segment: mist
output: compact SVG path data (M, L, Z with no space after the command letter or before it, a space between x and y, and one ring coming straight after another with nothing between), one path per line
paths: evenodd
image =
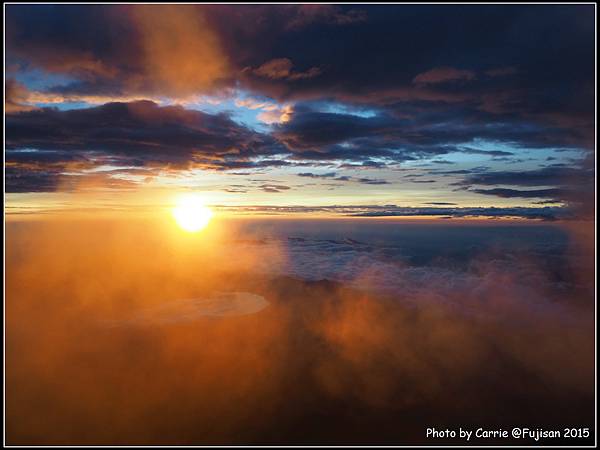
M520 252L515 240L508 263L506 248L487 242L465 252L418 260L365 250L370 243L327 235L328 228L342 234L357 230L376 237L361 220L330 228L322 222L234 220L219 219L199 234L185 234L166 221L88 221L46 220L6 223L6 439L9 444L185 445L226 444L453 444L453 440L426 441L426 427L593 427L594 415L594 322L593 253L585 250L582 228L529 229L529 233L563 232L565 246L553 261L529 248L526 228L516 228L507 234L525 236ZM266 306L247 314L177 316L151 313L165 307L176 308L182 299L209 299L224 292L248 293L264 299ZM457 233L466 223L437 227L437 233ZM412 232L393 222L385 222L399 234ZM327 245L328 260L319 256L320 245ZM319 263L315 276L306 268Z

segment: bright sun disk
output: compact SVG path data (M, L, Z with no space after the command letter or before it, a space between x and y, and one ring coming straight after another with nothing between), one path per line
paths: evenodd
M213 215L211 209L204 205L203 201L198 197L194 195L189 195L181 198L173 209L172 213L176 221L181 228L189 232L196 232L205 228L208 224Z

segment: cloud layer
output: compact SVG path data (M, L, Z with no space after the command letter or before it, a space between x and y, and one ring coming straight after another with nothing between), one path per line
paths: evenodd
M487 158L492 165L486 173L451 180L477 198L527 199L572 202L591 195L589 182L594 158L594 19L590 5L470 5L459 8L443 5L34 5L9 5L7 9L6 145L10 167L7 192L50 191L66 185L54 179L68 176L74 159L84 159L90 166L117 163L137 168L161 165L164 170L199 168L223 171L238 169L258 170L296 165L337 168L340 176L364 185L392 185L399 180L392 175L360 176L352 169L395 170L408 164L460 164L464 175ZM431 172L429 178L410 182L444 190L444 174ZM28 155L36 164L22 165L14 152L36 150ZM560 169L541 164L547 158L559 159ZM43 166L51 151L57 159L54 165ZM514 171L506 170L508 164L521 165ZM579 153L579 161L565 155ZM508 174L524 172L523 179Z
M20 223L7 225L6 322L6 437L9 444L162 444L166 445L239 444L424 444L424 430L434 417L437 427L451 427L458 420L466 427L485 421L503 429L515 422L552 429L571 422L592 428L594 419L594 307L593 276L581 286L580 270L595 259L581 259L581 251L548 227L468 228L437 224L434 232L405 224L399 234L397 223L381 233L383 225L360 228L346 220L342 225L325 224L315 229L291 221L249 222L238 228L214 227L207 239L194 241L171 235L145 222ZM177 299L212 298L222 292L249 292L269 301L269 307L247 316L209 317L198 314L197 303ZM444 253L472 246L461 264L444 264ZM328 238L326 234L342 230L364 234L370 241ZM410 261L411 246L429 248L429 260ZM513 244L496 253L488 237L504 236L499 244ZM290 238L283 241L261 240L277 231ZM353 289L321 278L343 278ZM304 236L290 236L288 226L295 226ZM436 245L449 239L454 245ZM393 289L385 296L380 288ZM278 275L282 270L296 276Z

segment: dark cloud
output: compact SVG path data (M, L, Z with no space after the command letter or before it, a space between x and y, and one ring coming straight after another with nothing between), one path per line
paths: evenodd
M253 173L257 173L256 170L271 167L280 167L298 165L298 164L287 160L277 159L261 159L257 160L241 159L235 155L233 156L225 157L222 159L205 159L199 161L204 168L221 171L227 171L239 169L254 169ZM248 173L239 173L229 172L229 174L238 175L248 175Z
M567 202L583 217L593 217L595 206L595 169L589 166L591 160L585 160L583 167L547 167L535 170L525 171L504 171L473 173L469 174L465 179L455 184L465 186L475 193L506 198L531 198L548 199L554 202ZM519 189L503 187L496 187L488 189L474 188L474 186L495 186L539 187L535 189Z
M488 155L494 157L512 156L515 154L512 152L497 150L481 150L473 148L467 147L462 147L461 150L462 153Z
M302 172L304 173L299 173L296 175L301 177L318 178L333 178L336 176L336 172L331 172L323 174L316 174L309 172Z
M322 174L317 174L309 172L302 173L298 173L297 176L304 177L313 178L328 179L332 181L353 182L364 184L376 185L380 185L389 184L388 180L379 179L375 179L363 177L356 177L344 175L338 176L335 172L331 172Z
M90 189L131 190L137 187L138 183L133 181L113 176L115 174L109 172L95 173L64 173L65 168L54 167L42 168L29 168L25 169L19 166L9 166L5 168L5 191L9 193L26 193L30 192L79 191Z
M6 136L7 162L26 168L25 164L39 164L57 161L64 163L84 159L91 164L115 164L139 166L159 166L164 169L171 167L188 167L194 164L223 170L228 169L288 165L287 161L276 159L252 160L258 157L283 152L284 148L271 138L239 125L225 115L212 115L175 106L161 107L149 100L129 103L112 103L84 109L62 111L48 108L6 115ZM37 149L29 152L19 151L24 149Z
M365 5L360 7L323 5L178 5L9 5L7 12L7 50L10 67L36 67L71 79L58 90L65 93L140 95L179 95L211 91L239 85L278 99L336 98L340 100L383 105L419 102L462 105L472 110L516 117L575 131L590 147L592 143L594 96L594 17L592 5L469 5L459 8L449 5ZM258 68L270 62L278 67L276 78L256 76L243 68ZM411 41L410 47L397 44Z
M60 172L55 170L21 170L17 167L5 167L4 181L5 185L5 191L9 193L42 192L51 192L58 189L60 176Z
M564 198L566 194L572 194L572 192L554 188L546 189L522 190L503 188L495 188L493 189L472 189L471 191L479 194L490 195L505 198Z
M317 67L312 67L303 72L294 71L292 61L287 58L277 58L264 63L259 67L251 71L257 76L272 79L277 79L296 80L314 77L319 75L322 71Z
M351 205L288 206L272 205L252 205L235 208L253 214L267 214L271 215L282 214L325 213L361 217L418 217L425 216L429 217L470 218L476 217L487 218L513 218L551 220L574 218L575 211L567 206L525 207L460 207L449 204L442 204L433 202L434 206L420 207L405 207L392 204L384 205ZM214 205L219 209L225 211L232 210L232 207L224 205Z
M293 19L286 23L286 28L291 29L298 29L313 24L342 25L350 25L356 23L365 21L367 18L365 11L359 9L343 8L334 5L313 4L309 5L298 5L298 7L288 9L288 12Z
M484 154L494 157L513 156L513 152L502 150L481 150L465 144L478 140L484 140L519 148L580 148L585 144L576 130L548 127L507 116L498 117L489 113L450 106L433 106L403 111L403 106L394 106L369 117L345 113L322 112L318 103L303 103L297 105L289 121L275 126L272 135L286 145L296 158L305 159L353 160L360 161L376 158L389 162L396 162L435 157L451 153ZM453 162L439 159L433 163L448 164Z
M78 163L82 167L93 167L94 152L85 152L77 153L69 151L53 150L21 149L19 150L7 150L5 153L5 162L9 165L33 166L37 165L45 167Z
M54 191L73 183L66 183L68 177L63 177L63 173L71 173L83 171L93 168L100 163L100 157L92 152L84 152L78 153L67 151L43 151L28 149L24 150L6 150L5 155L5 192L49 192Z
M515 67L500 67L496 68L485 71L485 75L492 77L501 77L514 75L518 73L518 69Z
M381 217L392 216L396 217L427 216L470 217L518 217L526 219L533 219L554 220L558 218L565 218L569 216L569 212L566 208L556 207L508 207L504 208L500 207L453 207L445 208L437 207L415 208L396 207L394 208L385 208L352 214L356 216L375 217Z
M241 156L253 156L273 153L275 145L273 140L241 126L224 115L212 115L175 106L161 107L149 100L129 103L111 103L100 106L83 109L62 111L50 108L10 115L6 119L6 149L33 148L43 150L95 151L128 155L150 160L185 161L195 154L202 155L224 155L234 153Z
M464 175L476 173L485 172L491 169L487 166L479 166L469 169L446 170L435 170L430 172L431 174L440 175Z
M456 82L462 82L474 80L476 77L475 73L469 70L463 70L450 67L438 67L419 74L413 79L413 83L420 84L436 84Z
M380 179L362 178L357 178L356 181L360 183L374 185L379 185L390 184L388 181Z
M456 203L448 202L428 202L427 205L440 206L457 206L457 204Z
M543 8L522 5L468 6L459 9L451 6L412 5L408 6L366 6L367 20L349 27L331 29L313 24L299 44L296 35L277 34L270 54L283 55L302 67L326 67L322 74L301 84L287 83L249 83L250 87L278 98L295 99L334 97L341 101L388 106L419 102L434 108L446 105L460 106L475 112L486 112L499 117L526 120L539 126L559 128L577 135L578 143L593 147L594 47L594 28L593 11L586 7L549 5ZM268 61L270 55L264 54L252 66ZM411 46L397 47L400 42L411 42ZM569 30L569 34L557 33L557 29ZM431 83L412 83L421 78Z
M576 185L587 184L593 181L595 174L593 170L567 167L548 167L543 169L524 171L494 171L472 174L465 178L463 184L473 185L477 184L482 185L504 185L527 186L544 186L562 184Z
M291 189L289 186L278 184L263 184L257 187L265 192L272 193L277 193L285 191Z
M8 62L18 69L33 67L66 77L67 81L51 88L52 92L68 95L149 96L163 95L182 96L204 92L212 92L235 86L237 78L243 77L243 69L249 66L258 67L269 61L290 61L284 56L266 55L258 51L257 33L266 32L270 27L275 34L294 34L313 24L327 27L348 25L365 20L365 15L361 11L329 5L283 5L279 7L212 6L186 5L38 5L34 7L11 5L7 11ZM320 68L310 67L304 72L292 72L278 79L291 82L318 75ZM249 55L237 45L240 36L245 36L245 46L249 51Z
M290 121L277 127L275 135L291 149L299 151L306 149L313 149L354 140L359 138L377 136L394 130L399 125L390 118L381 117L365 118L348 114L338 114L315 111L307 107L296 109Z

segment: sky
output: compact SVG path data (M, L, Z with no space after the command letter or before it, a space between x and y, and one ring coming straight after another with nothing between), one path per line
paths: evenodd
M513 217L533 219L589 218L594 216L595 170L595 10L593 5L63 5L12 5L5 6L5 187L8 217L71 211L147 211L168 206L177 193L194 191L217 210L228 214L313 215L376 217Z

